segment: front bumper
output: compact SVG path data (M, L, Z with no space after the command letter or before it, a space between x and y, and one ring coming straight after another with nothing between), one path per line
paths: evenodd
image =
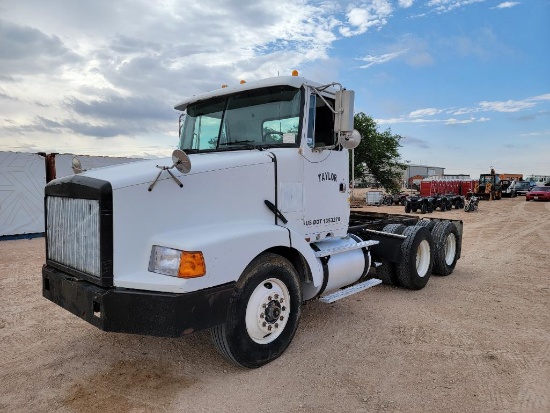
M178 294L116 288L104 288L83 280L78 279L45 265L42 270L43 284L43 296L51 301L104 331L120 332L165 337L177 337L225 323L229 301L235 282L193 292Z

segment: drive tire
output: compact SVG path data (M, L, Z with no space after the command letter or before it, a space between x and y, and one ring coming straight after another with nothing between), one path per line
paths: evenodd
M382 260L381 264L376 269L376 278L380 279L383 284L393 286L400 286L396 273L396 267L395 263L383 260ZM406 226L402 224L387 224L382 230L383 232L387 232L395 234L402 234L406 228Z
M453 272L460 254L460 238L458 229L452 222L446 221L440 221L435 224L431 231L434 243L433 264L432 273L443 276L448 276Z
M405 205L405 213L410 213L411 211L411 206L409 202L406 202Z
M282 256L270 253L263 253L251 262L240 277L230 298L226 323L211 329L212 340L222 355L237 365L248 368L256 368L266 364L279 357L287 348L295 335L301 314L303 293L301 283L296 270L290 262Z
M435 225L436 223L436 221L434 221L426 219L420 219L416 224L416 226L419 226L424 227L431 231Z
M426 203L422 203L420 210L420 211L422 214L426 214L428 209Z
M415 225L406 228L402 235L408 236L402 243L401 248L402 260L397 266L397 278L401 286L408 289L417 290L424 288L430 277L433 265L433 255L434 245L432 236L430 232L427 228Z

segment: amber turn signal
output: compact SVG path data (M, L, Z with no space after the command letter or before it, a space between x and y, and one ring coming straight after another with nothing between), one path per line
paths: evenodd
M194 278L204 276L206 273L206 268L204 258L202 252L194 252L182 251L179 268L178 275L179 278Z

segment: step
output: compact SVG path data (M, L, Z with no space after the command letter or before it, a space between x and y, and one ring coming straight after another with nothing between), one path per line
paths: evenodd
M382 283L382 280L374 278L337 291L327 295L320 297L319 301L328 304L349 296L377 285Z

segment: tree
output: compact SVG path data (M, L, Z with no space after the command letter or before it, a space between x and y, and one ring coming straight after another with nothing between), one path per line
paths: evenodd
M400 188L400 180L402 176L402 171L406 169L406 165L400 162L400 155L397 148L401 147L399 141L403 138L399 135L393 135L389 128L383 132L378 131L376 122L370 117L361 112L354 115L354 122L355 128L360 132L362 139L355 151L354 157L355 164L354 166L355 176L359 177L369 173L389 192L398 192Z

